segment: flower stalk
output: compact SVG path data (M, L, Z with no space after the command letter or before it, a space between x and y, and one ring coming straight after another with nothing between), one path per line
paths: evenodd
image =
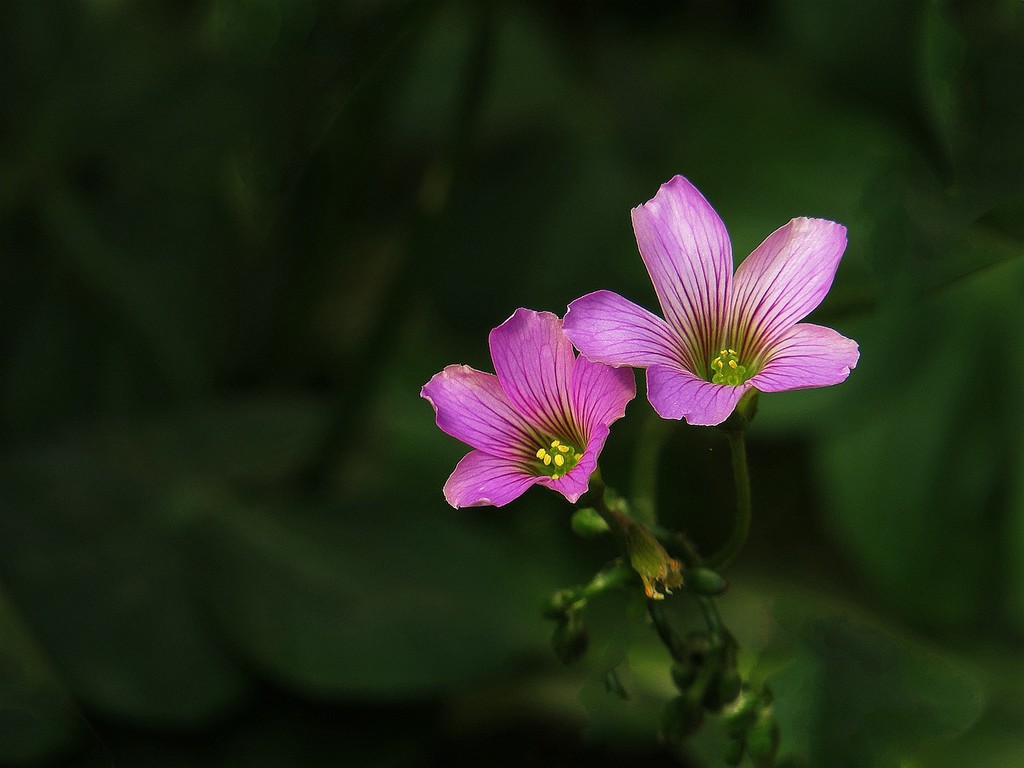
M736 498L736 508L732 533L727 541L719 551L704 559L704 564L710 568L721 571L731 564L743 547L749 534L752 511L752 502L744 430L726 430L731 453L731 458Z

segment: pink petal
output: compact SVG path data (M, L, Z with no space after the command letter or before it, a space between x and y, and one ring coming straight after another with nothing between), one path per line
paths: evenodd
M466 455L458 464L444 486L444 495L449 504L455 508L492 505L500 507L517 498L542 478L527 473L520 461L496 456L475 450Z
M798 324L789 329L767 353L768 361L764 366L748 383L765 392L774 392L813 387L829 386L844 381L858 361L859 352L857 343L830 328L809 324Z
M592 360L610 365L644 367L661 364L675 365L687 360L683 342L664 320L617 294L605 289L586 295L570 303L563 324L564 332L581 353Z
M846 245L846 229L842 225L822 219L797 218L772 233L741 264L735 275L732 328L734 332L728 343L739 350L741 359L754 359L784 331L808 315L822 300L828 292Z
M450 365L431 379L421 390L421 396L428 400L435 409L437 426L443 431L475 448L510 458L526 455L535 441L530 434L530 427L510 403L495 375L481 372L465 365Z
M591 361L581 355L575 361L572 376L571 401L576 422L588 440L601 428L606 427L624 415L626 406L635 396L636 389L634 372L629 368L614 368Z
M647 382L648 398L657 413L664 419L684 419L691 425L713 426L722 423L732 412L740 398L752 385L749 381L737 387L706 381L685 370L663 366L656 366L647 369Z
M569 502L574 503L588 490L590 477L597 467L599 457L610 431L607 426L601 425L590 435L582 457L578 463L570 472L556 480L546 477L541 477L538 482L562 494Z
M562 331L562 321L554 314L520 308L504 323L491 331L489 338L491 355L499 381L510 402L531 423L553 436L568 438L575 432L570 406L570 385L575 356L571 343Z
M708 364L721 341L722 333L728 320L728 309L731 298L732 262L730 241L723 222L699 191L683 177L677 176L661 186L654 199L632 210L632 219L638 246L653 283L666 318L674 330L684 338L691 358L701 372Z

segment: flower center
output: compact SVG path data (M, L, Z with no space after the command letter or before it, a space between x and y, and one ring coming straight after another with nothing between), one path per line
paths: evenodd
M553 439L548 447L541 447L535 454L539 462L539 474L550 476L553 480L562 477L572 469L582 457L582 453L577 451L575 447L558 439Z
M738 355L733 348L721 349L719 355L710 362L713 373L711 381L715 383L735 386L740 384L747 379L747 367L740 364Z

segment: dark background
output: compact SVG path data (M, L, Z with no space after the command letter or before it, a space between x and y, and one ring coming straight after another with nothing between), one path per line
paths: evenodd
M450 510L440 487L465 448L437 431L419 386L453 361L490 369L485 334L520 306L562 312L571 299L603 287L656 307L632 234L628 213L675 173L686 174L722 214L740 259L769 232L797 214L833 218L849 227L849 246L830 296L812 318L860 341L862 362L841 387L766 396L749 435L755 508L752 535L721 602L751 676L772 681L785 752L824 766L1015 766L1024 752L1024 183L1024 4L1017 1L746 0L667 3L255 0L2 2L0 23L0 763L99 766L673 765L656 736L659 711L672 692L667 659L631 598L610 594L591 607L592 650L583 664L564 668L551 653L541 606L553 589L584 581L615 552L612 541L575 539L561 498L537 488L505 509ZM728 536L732 501L727 448L716 431L657 422L640 389L602 457L606 479L625 493L657 483L661 518L712 551ZM684 761L720 765L721 727L711 721ZM606 695L600 680L617 666L630 700ZM697 624L684 595L668 601L681 630Z

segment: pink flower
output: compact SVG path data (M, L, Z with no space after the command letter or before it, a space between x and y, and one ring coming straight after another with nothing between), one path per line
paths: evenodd
M548 486L574 503L586 490L613 421L623 416L627 404L635 395L635 382L631 371L612 368L576 356L562 329L562 321L554 314L519 308L507 321L490 332L489 343L496 376L462 365L450 365L425 384L420 394L434 407L438 427L474 448L461 460L444 486L445 498L454 507L508 504L535 484Z
M743 394L752 388L767 392L834 385L845 380L860 358L857 343L828 328L799 322L817 307L829 290L846 244L845 227L823 219L797 218L770 234L733 273L731 246L724 224L699 191L686 179L678 175L663 185L653 199L631 211L638 248L656 290L664 320L611 291L598 291L571 302L564 322L566 334L583 355L599 363L647 368L647 395L654 409L665 419L681 419L696 425L716 425L726 420Z

